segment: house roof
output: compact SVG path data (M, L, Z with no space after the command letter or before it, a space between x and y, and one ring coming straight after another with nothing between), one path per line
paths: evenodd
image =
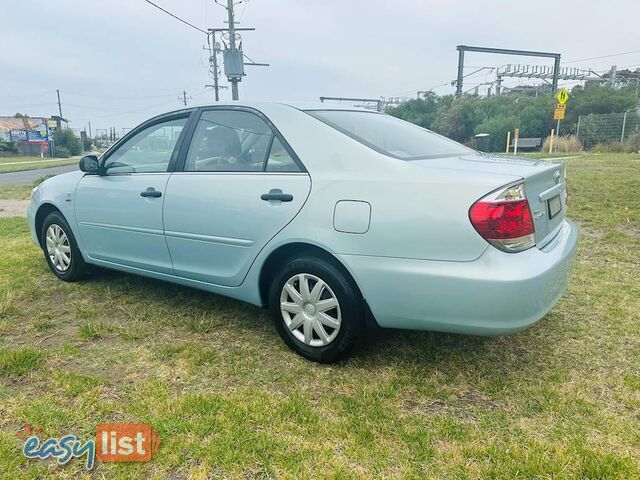
M0 116L0 131L19 130L36 130L38 126L44 122L48 119L44 117L19 117L17 118L13 116Z

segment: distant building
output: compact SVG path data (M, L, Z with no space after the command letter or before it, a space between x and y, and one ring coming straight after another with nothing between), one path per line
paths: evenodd
M28 117L0 116L0 141L10 142L15 142L22 155L36 156L49 155L49 142L52 138L53 133L60 128L64 128L69 124L67 120L59 116L45 117Z

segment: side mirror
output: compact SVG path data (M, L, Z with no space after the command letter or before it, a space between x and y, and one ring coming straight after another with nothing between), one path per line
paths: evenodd
M99 165L97 156L93 155L88 155L81 158L79 164L80 171L90 174L99 174Z

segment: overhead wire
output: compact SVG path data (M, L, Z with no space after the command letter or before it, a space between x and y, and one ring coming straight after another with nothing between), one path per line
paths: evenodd
M206 34L209 33L205 30L196 26L185 20L172 13L160 6L156 4L150 0L144 0L144 1L158 9L177 20L190 27L202 33Z

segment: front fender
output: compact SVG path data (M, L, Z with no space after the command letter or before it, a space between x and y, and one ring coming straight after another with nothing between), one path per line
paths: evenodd
M32 241L40 248L39 233L36 223L38 219L38 212L44 207L49 205L60 211L65 217L80 248L81 252L85 250L78 229L75 214L74 198L77 185L84 175L80 170L56 176L46 180L39 185L33 195L27 210L27 221L30 229Z

